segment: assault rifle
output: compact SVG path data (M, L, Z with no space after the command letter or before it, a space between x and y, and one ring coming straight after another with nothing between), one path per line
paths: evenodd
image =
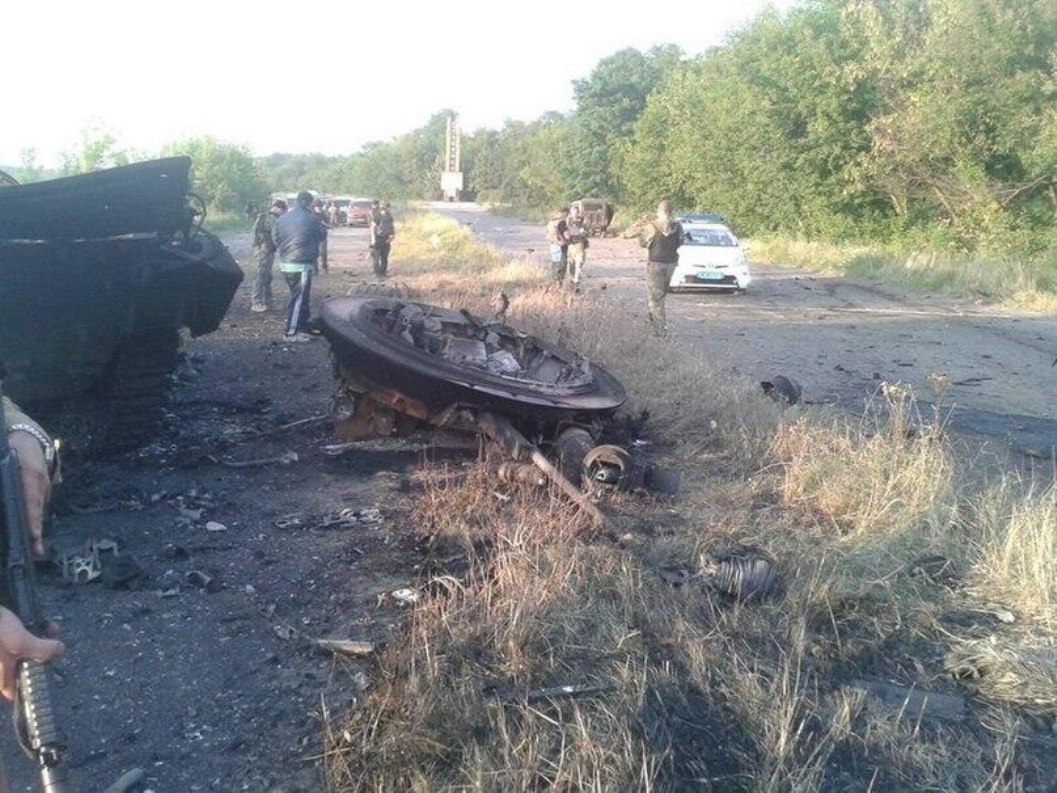
M8 426L3 404L3 369L0 365L0 496L3 505L2 520L2 601L30 631L42 634L47 627L38 603L25 500L23 495L20 464L16 453L7 442ZM68 793L67 770L64 758L65 748L57 726L50 672L44 664L32 661L20 661L17 670L14 722L18 742L26 753L36 761L40 776L40 788L45 793Z

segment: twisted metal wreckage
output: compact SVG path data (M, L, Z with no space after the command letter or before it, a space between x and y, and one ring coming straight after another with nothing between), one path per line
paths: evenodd
M154 436L177 364L181 333L200 336L217 330L244 275L229 251L217 237L202 228L206 207L190 190L190 158L171 157L24 185L0 172L0 269L5 283L0 295L0 358L7 367L10 396L48 422L71 420L77 427L58 425L71 445L106 454L136 448Z
M538 481L541 473L601 527L605 517L581 487L588 482L604 488L674 490L676 476L637 458L619 446L600 443L604 430L626 398L624 389L616 378L581 355L496 321L479 319L469 313L395 298L363 296L331 299L323 303L317 324L333 350L340 391L335 404L336 431L350 441L406 433L423 426L452 429L481 435L521 465L502 465L498 474L507 480Z

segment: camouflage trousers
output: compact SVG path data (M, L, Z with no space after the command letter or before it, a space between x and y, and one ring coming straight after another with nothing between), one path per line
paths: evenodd
M677 265L648 262L647 266L646 283L648 318L655 333L664 336L668 333L665 304L665 298L670 280Z
M251 301L251 305L271 308L273 300L272 289L272 274L275 257L275 252L259 246L254 248L253 256L256 267L256 272Z
M574 288L578 288L580 284L583 266L585 262L586 250L586 246L581 243L572 243L568 246L567 259L566 277Z

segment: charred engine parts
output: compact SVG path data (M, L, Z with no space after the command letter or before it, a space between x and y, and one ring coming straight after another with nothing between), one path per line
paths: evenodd
M585 455L582 475L584 483L596 490L611 488L624 491L647 491L666 494L678 493L680 479L678 471L657 466L649 462L619 446L606 444L594 447Z
M773 561L763 553L752 549L729 550L702 554L699 560L699 572L708 584L718 591L739 600L764 599L776 593L779 588L779 580Z
M654 467L618 446L596 446L604 425L626 398L622 385L606 371L571 350L544 341L497 321L480 320L469 313L390 297L356 296L323 301L317 326L331 345L341 391L331 404L338 434L351 440L399 434L421 425L461 430L485 436L515 462L528 461L536 469L515 465L502 466L496 474L505 480L539 484L541 474L583 510L597 526L605 517L579 486L590 484L594 496L608 488L673 492L678 486L678 474ZM554 463L543 453L550 450Z

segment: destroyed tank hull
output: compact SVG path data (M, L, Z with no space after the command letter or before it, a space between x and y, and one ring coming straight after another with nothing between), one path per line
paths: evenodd
M233 257L215 236L194 227L195 211L188 206L189 159L180 157L147 162L74 177L0 189L0 358L9 373L4 387L11 396L68 437L67 442L96 453L132 449L149 439L156 428L177 361L181 332L198 336L218 329L243 275Z
M500 323L482 321L462 312L392 298L351 297L326 300L322 305L317 324L333 350L339 373L365 392L375 389L391 390L417 401L435 415L457 406L504 414L523 426L554 428L563 424L589 422L611 415L625 400L624 388L613 376L570 350L548 343Z

